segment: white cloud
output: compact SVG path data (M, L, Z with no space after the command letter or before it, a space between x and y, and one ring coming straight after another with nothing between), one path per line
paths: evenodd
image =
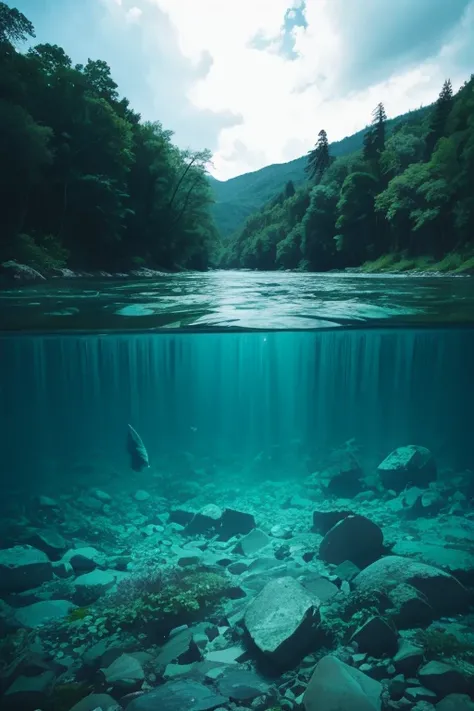
M135 22L139 21L143 13L143 11L139 8L135 6L131 8L126 12L126 17L127 21L132 23Z
M370 121L371 111L382 100L390 117L435 100L444 78L450 76L455 87L468 77L466 66L460 66L459 57L469 51L474 25L474 0L464 18L462 12L470 0L417 0L417 12L412 19L402 6L412 0L400 0L392 6L380 0L294 0L141 0L165 13L175 31L179 50L191 66L199 67L206 56L211 59L207 73L197 72L195 80L187 87L187 97L196 112L232 113L242 117L241 123L220 129L214 158L215 176L224 179L273 163L286 161L301 155L315 143L319 129L325 128L331 140L338 140L362 128ZM282 27L286 12L294 22L297 8L303 8L307 27L293 27L291 31L296 58L292 60L277 51L283 38ZM437 23L432 2L442 12L452 14ZM190 122L188 144L193 145L192 126ZM420 38L419 45L410 40L414 32ZM357 13L350 9L350 3L357 4ZM424 16L428 25L420 26ZM139 9L130 8L128 15Z

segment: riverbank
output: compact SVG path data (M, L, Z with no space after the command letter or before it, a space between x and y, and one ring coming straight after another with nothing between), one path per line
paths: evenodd
M456 275L474 275L474 256L471 254L467 255L454 252L446 255L443 259L439 260L429 256L409 257L403 254L391 254L383 255L376 260L367 262L352 271L359 273L422 273Z
M30 266L11 260L0 264L0 285L13 285L27 283L40 282L58 279L142 279L156 278L181 271L177 269L174 271L163 269L155 269L144 267L123 272L93 271L76 271L66 268L56 268L48 270L38 270Z

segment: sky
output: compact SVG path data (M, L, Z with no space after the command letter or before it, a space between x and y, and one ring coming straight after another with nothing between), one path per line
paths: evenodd
M6 0L21 11L36 25L36 41L62 45L75 63L100 58L108 62L121 94L126 96L144 120L158 120L174 133L174 140L181 148L210 149L213 153L212 174L221 181L276 163L287 162L304 154L315 144L319 130L324 128L333 142L364 128L370 122L372 109L382 100L389 118L435 101L444 80L449 77L457 90L474 69L474 0Z

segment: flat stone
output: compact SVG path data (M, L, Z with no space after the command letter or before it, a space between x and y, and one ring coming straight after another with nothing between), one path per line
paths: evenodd
M311 630L319 618L318 608L321 602L309 593L293 577L282 577L267 583L261 592L251 602L244 615L244 625L252 640L259 650L277 665L282 666L292 665L298 662L306 653Z
M405 697L410 701L415 703L424 701L429 702L435 702L438 696L432 691L421 686L417 686L405 689Z
M35 588L52 579L53 575L53 567L47 556L44 552L32 547L28 545L19 545L11 548L0 550L0 592L11 593L16 593Z
M353 580L358 574L360 572L360 568L351 561L347 560L338 565L334 571L334 575L336 575L340 580L349 582Z
M397 635L393 628L382 618L378 616L373 616L355 631L351 638L351 642L356 642L360 651L365 652L374 657L379 658L385 655L392 656L396 653L398 645Z
M435 462L431 453L427 448L416 445L407 445L396 449L387 456L381 463L378 468L378 473L385 488L400 492L404 490L409 484L423 488L436 479L437 472Z
M233 701L237 702L242 701L250 701L268 692L270 687L260 676L251 671L229 669L231 670L225 670L218 680L217 686L219 693Z
M316 666L303 697L303 704L306 711L381 711L381 703L382 685L377 681L364 674L359 670L344 663L335 657L328 655L320 660Z
M223 664L237 664L244 660L247 655L246 649L241 644L224 649L207 652L204 659L209 662L213 662Z
M235 553L242 554L246 556L252 556L259 552L263 548L269 544L271 539L262 531L258 529L255 529L241 539L234 550Z
M73 603L67 600L54 600L40 601L17 609L14 616L16 621L23 627L32 629L40 627L44 625L67 617L75 607Z
M127 706L127 711L211 711L228 702L228 698L216 693L211 687L189 680L180 680L172 682L168 682L143 695L136 698Z
M172 662L187 663L192 663L200 660L202 655L199 648L193 640L193 634L198 630L190 628L185 628L169 638L162 648L157 658L157 663L158 667L165 667Z
M128 690L141 687L145 677L143 669L139 661L133 656L126 654L122 654L110 665L106 668L102 668L101 671L107 684L112 686L117 689Z
M377 560L383 553L383 534L379 526L363 516L355 515L346 517L340 521L326 533L320 545L319 552L320 558L327 563L340 564L347 560L352 562L360 568L363 568Z
M353 581L355 588L361 591L371 592L375 589L386 591L392 589L398 584L405 583L412 585L422 592L437 615L447 615L456 614L464 610L469 604L469 593L457 579L445 572L434 567L426 565L410 559L397 556L387 556L373 563L362 571Z

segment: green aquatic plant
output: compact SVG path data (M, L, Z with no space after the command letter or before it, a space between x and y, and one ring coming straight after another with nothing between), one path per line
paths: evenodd
M68 623L72 623L83 619L91 614L90 607L78 607L70 612L67 618Z
M474 643L473 639L454 634L441 628L429 628L424 630L418 630L415 636L416 642L420 644L423 648L427 657L441 660L452 659L461 660L474 663Z
M99 613L106 619L105 626L112 631L119 626L123 628L134 627L139 624L163 626L185 624L199 617L200 612L212 605L217 603L228 594L231 585L227 576L213 571L200 568L189 571L174 572L168 580L164 577L161 582L161 589L149 591L140 587L135 597L131 598L128 589L126 602L122 602L113 597L105 601Z

